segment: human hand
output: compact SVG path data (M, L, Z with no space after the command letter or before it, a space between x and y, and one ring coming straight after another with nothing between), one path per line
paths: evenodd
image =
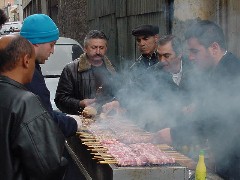
M112 101L103 105L102 108L102 112L107 114L109 112L114 109L116 109L114 110L120 109L120 105L118 101L114 100L115 101Z
M102 108L102 114L101 112L102 117L104 116L111 115L109 114L114 115L118 115L124 113L126 110L122 108L121 107L118 101L117 100L113 100L115 101L112 101L103 105Z
M92 118L96 116L97 112L96 108L95 108L92 106L88 106L84 108L82 112L82 114L83 116L88 118Z
M170 128L166 128L161 130L160 130L154 134L153 141L156 143L165 143L171 145L172 143L171 135L170 130Z
M89 106L94 103L96 102L96 98L92 99L85 99L80 101L80 105L81 107L85 107Z

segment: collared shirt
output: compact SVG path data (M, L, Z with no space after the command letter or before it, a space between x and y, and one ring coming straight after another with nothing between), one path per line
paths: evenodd
M172 78L175 84L177 84L179 86L181 80L182 74L182 59L181 62L180 71L177 73L170 73L172 74Z

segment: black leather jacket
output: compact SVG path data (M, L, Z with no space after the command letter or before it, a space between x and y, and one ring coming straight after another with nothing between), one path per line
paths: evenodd
M25 86L28 90L32 92L38 96L41 102L44 107L52 117L55 122L57 123L59 127L62 131L65 136L66 137L74 136L77 130L77 125L76 120L71 117L67 116L63 113L56 111L53 110L52 105L50 101L50 92L47 87L45 81L44 77L42 74L40 65L37 62L35 65L35 69L33 77L31 82L25 85Z
M62 157L65 141L63 135L50 116L41 104L36 95L26 90L23 85L4 76L0 76L0 146L1 150L0 157L0 179L9 180L59 180L64 176L67 160Z
M97 96L96 91L98 88L96 84L96 76L94 73L93 67L91 65L88 61L86 54L84 53L77 59L73 62L69 64L63 69L58 85L56 92L55 101L56 105L62 112L70 114L79 114L82 110L83 107L80 107L79 100L87 99L91 99ZM110 87L112 83L112 77L116 72L110 61L109 61L107 57L104 57L103 64L106 68L106 72L107 74L104 79L105 79L104 87L102 88L104 91L101 96L100 99L105 96L107 100L110 99L114 96L111 93Z
M148 76L153 74L154 65L156 65L159 61L157 56L157 52L154 52L151 56L147 57L149 56L143 54L137 59L135 61L130 67L129 69L130 73L130 81L134 82L141 83L146 82L146 75Z
M139 68L146 69L152 66L158 62L159 62L156 50L151 56L148 56L143 54L135 60L134 64L131 65L130 70L135 70L137 67L137 69Z

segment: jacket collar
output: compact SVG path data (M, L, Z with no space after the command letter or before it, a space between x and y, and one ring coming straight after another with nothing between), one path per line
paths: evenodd
M147 59L156 59L157 57L157 51L156 50L151 54L142 54L141 56Z
M92 68L90 63L89 62L88 57L87 59L86 53L84 53L80 56L79 60L78 71L81 72L86 71ZM108 71L112 74L114 74L116 72L109 59L105 56L104 55L103 62L105 65Z
M6 76L0 75L0 81L13 85L19 88L27 90L24 85Z

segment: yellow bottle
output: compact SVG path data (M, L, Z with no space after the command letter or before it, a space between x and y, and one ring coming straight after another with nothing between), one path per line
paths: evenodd
M196 167L195 176L195 180L205 180L206 178L206 166L204 160L204 152L205 151L201 150L199 155L199 159Z

